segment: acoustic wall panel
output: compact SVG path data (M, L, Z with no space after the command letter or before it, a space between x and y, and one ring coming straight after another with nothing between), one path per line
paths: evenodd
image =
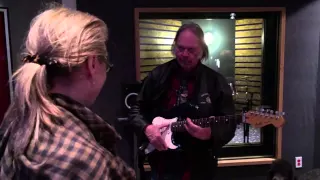
M263 19L241 19L236 21L235 34L235 79L236 87L238 94L236 98L237 104L237 109L241 110L245 104L245 99L249 97L250 93L253 93L253 106L260 106L261 94L261 78L262 70L263 44Z
M145 78L149 72L153 70L156 66L164 63L170 61L174 57L171 51L171 46L173 42L176 33L179 28L182 24L182 22L178 20L162 20L158 19L150 20L144 20L139 21L140 48L140 76L141 80Z

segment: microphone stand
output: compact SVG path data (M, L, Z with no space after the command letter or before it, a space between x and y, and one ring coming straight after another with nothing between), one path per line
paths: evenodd
M244 128L243 135L243 142L245 143L249 143L249 131L250 125L246 123L243 123L243 130ZM243 109L243 112L246 112L250 110L251 108L252 110L253 104L253 93L251 92L246 92L250 94L250 98L248 99L247 100L246 105Z

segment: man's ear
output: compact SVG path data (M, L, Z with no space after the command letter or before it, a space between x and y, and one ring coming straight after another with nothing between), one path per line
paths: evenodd
M203 57L203 52L204 54L203 50L200 50L199 54L198 55L197 59L202 59Z

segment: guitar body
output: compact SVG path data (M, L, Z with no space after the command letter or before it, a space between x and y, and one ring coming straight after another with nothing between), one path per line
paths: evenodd
M167 145L169 149L175 149L179 147L174 144L172 139L173 133L171 130L171 124L170 126L160 129L160 132L163 140L164 140ZM154 117L152 124L155 125L160 125L169 121L170 121L170 124L177 122L178 118L167 119L160 117L156 117L155 119ZM146 149L145 148L145 153L148 154L151 152L155 150L154 146L149 143Z

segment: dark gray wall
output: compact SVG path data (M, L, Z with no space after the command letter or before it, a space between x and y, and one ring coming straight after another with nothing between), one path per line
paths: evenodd
M285 64L284 99L284 108L288 113L288 122L284 130L283 153L283 157L292 161L294 156L303 156L304 164L302 171L312 169L316 160L320 161L320 159L315 159L315 155L320 153L315 148L320 142L315 139L315 130L319 131L315 127L315 113L317 112L316 105L316 100L317 96L316 89L318 69L319 49L319 38L320 22L319 15L320 1L315 1L298 8L288 8L287 29L286 31L287 35L286 43Z
M20 62L18 59L18 55L20 52L21 47L24 39L26 35L30 23L33 17L36 16L39 11L43 8L46 3L55 1L56 2L60 2L61 4L61 0L0 0L0 6L8 8L9 12L10 37L11 39L10 44L11 42L11 47L13 63L13 68L16 69Z
M320 68L320 63L318 63L317 81L316 92L317 96L316 100L315 115L315 127L314 144L314 167L320 168L320 145L319 141L320 137L320 110L319 112L320 106ZM320 60L320 50L319 48L318 55L318 60ZM320 40L318 43L318 47L320 47Z
M120 106L120 83L125 82L135 82L135 76L134 35L134 18L133 16L135 7L222 7L285 6L287 9L287 15L285 55L284 92L284 110L287 114L286 116L287 122L283 131L283 158L290 161L294 164L294 156L303 156L303 168L298 170L299 173L309 170L316 164L314 157L319 157L320 150L319 143L315 138L316 89L318 68L319 51L320 7L320 0L314 1L303 1L295 3L283 1L262 1L250 0L242 1L232 0L220 1L198 0L197 1L171 0L119 0L111 2L100 0L79 0L77 5L79 10L87 11L105 20L109 27L110 31L110 41L115 44L110 48L111 59L115 64L114 71L109 75L109 79L98 100L94 108L99 114L113 124L116 118L116 112ZM263 179L268 167L247 167L221 168L220 173L228 179Z

